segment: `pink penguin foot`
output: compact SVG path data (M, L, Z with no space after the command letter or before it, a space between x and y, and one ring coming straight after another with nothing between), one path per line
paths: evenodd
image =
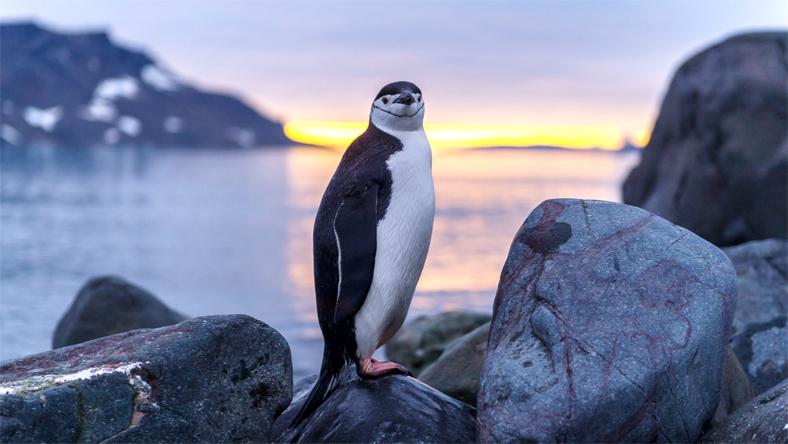
M389 374L400 374L408 376L412 376L411 372L405 367L394 362L386 361L379 361L372 359L361 359L357 367L357 372L360 377L366 379L374 379Z

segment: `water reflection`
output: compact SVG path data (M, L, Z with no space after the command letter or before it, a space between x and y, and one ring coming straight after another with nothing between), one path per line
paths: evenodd
M316 370L320 360L321 338L316 322L312 277L311 234L313 219L324 187L340 158L337 152L304 147L288 149L243 151L142 149L2 150L0 184L2 207L0 214L0 360L48 349L52 329L80 285L92 274L117 273L148 288L174 308L193 316L226 313L247 313L275 327L290 341L297 375ZM581 152L474 151L436 152L434 160L437 209L432 245L410 315L453 309L489 310L501 268L513 234L531 209L544 199L565 196L618 200L618 183L635 160L633 155Z

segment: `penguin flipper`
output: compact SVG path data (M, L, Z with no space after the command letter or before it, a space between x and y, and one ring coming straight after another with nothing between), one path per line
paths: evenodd
M356 314L361 308L365 300L373 279L377 241L377 212L379 183L371 181L344 197L336 213L333 227L338 249L338 264L339 280L337 298L334 315L336 323L344 322Z

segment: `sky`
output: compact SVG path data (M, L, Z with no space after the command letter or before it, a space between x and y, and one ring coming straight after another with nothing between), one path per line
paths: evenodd
M788 28L788 1L415 1L397 2L317 1L99 0L4 0L0 5L0 20L33 19L62 31L108 29L118 43L146 50L174 73L203 87L238 93L263 113L287 123L288 134L343 139L357 133L366 123L372 98L383 84L397 80L410 80L421 86L426 102L428 133L449 138L491 137L501 144L554 144L611 147L619 145L624 137L639 142L646 140L671 75L683 60L705 47L735 33L752 30Z

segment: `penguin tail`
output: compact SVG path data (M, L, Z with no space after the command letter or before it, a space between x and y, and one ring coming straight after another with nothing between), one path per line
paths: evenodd
M309 394L305 402L291 423L289 428L295 428L318 408L331 392L338 384L340 375L346 364L346 360L344 354L341 350L332 349L325 347L323 354L323 359L319 375L317 380Z

